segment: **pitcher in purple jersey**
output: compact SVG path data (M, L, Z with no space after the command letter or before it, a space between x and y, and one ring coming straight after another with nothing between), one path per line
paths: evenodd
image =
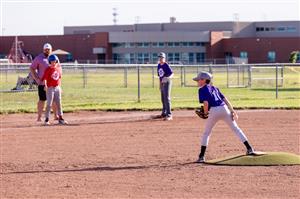
M205 162L205 152L209 142L209 138L212 130L216 123L220 120L226 122L231 129L239 138L245 145L247 150L246 155L255 155L254 149L252 147L249 143L247 138L243 132L238 126L235 120L238 116L228 99L222 94L218 88L210 84L212 77L211 73L205 72L200 72L197 77L193 78L193 80L198 82L199 89L198 93L199 97L199 102L204 104L204 114L208 114L208 120L207 120L201 144L201 151L198 158L197 162L201 163Z

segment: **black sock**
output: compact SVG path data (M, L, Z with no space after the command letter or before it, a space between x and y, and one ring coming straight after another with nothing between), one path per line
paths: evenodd
M47 118L46 117L45 122L48 122L49 120L49 118Z
M201 146L201 151L199 155L199 157L204 157L206 149L206 146Z
M252 148L248 141L245 141L244 144L246 146L247 150L253 149Z

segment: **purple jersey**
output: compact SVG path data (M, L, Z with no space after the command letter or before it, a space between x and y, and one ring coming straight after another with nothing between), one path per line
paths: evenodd
M48 57L47 57L42 53L40 54L36 57L35 58L32 63L30 67L34 69L35 70L37 70L37 74L40 79L42 79L46 70L49 66Z
M160 82L161 81L163 77L168 77L173 74L173 72L169 65L166 63L162 64L163 65L159 64L158 65L157 70L159 78L160 78Z
M221 106L225 105L224 98L225 98L223 94L221 93L219 89L209 84L200 88L198 92L199 96L199 102L202 103L205 101L207 101L209 105L209 109L211 107Z

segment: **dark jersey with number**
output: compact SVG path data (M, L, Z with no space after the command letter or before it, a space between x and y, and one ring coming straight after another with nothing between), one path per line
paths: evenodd
M198 93L199 97L199 102L202 103L205 101L207 101L209 105L209 109L211 107L221 106L225 105L224 98L225 98L224 96L217 87L215 87L209 84L206 85L200 88L199 89Z
M158 75L160 79L160 81L161 81L163 77L168 77L173 74L173 72L171 68L167 63L163 63L162 65L160 64L158 64L157 71Z

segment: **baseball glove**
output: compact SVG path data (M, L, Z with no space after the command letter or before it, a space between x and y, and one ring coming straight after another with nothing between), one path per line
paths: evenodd
M208 117L208 113L206 114L204 113L204 109L202 105L200 108L195 110L195 112L197 115L198 116L203 119L207 119Z

